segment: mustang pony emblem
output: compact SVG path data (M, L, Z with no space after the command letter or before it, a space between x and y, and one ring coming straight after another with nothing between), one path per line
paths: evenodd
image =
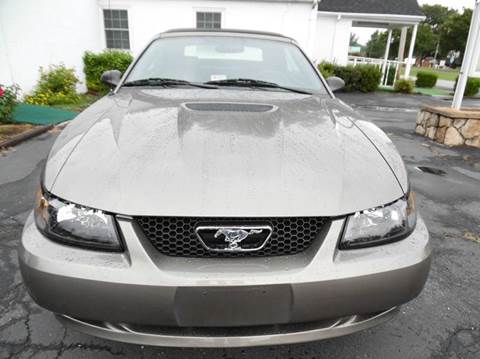
M225 240L228 244L228 250L234 250L239 248L239 244L245 239L252 234L258 234L263 232L263 229L253 229L247 230L235 228L219 228L213 237L217 238L221 235L224 235Z

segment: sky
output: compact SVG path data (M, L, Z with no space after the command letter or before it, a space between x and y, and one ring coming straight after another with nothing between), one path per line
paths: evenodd
M422 5L426 4L431 5L437 4L451 8L455 8L461 12L464 7L473 8L475 0L418 0L418 4ZM368 41L372 33L378 29L366 28L354 28L353 31L359 38L359 43L365 45Z

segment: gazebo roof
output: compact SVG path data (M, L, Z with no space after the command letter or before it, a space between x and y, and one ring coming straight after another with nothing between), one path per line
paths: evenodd
M408 16L424 16L423 12L418 4L417 0L321 0L318 6L318 11L325 12L344 13L367 14L405 15Z

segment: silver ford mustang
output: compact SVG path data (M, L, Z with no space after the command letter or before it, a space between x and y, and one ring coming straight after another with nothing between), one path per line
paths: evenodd
M381 130L335 98L332 92L343 84L337 77L324 80L293 40L279 35L228 30L218 31L175 30L156 36L122 77L116 70L105 72L101 79L112 86L112 92L79 115L58 137L46 164L33 213L25 225L19 254L23 279L34 301L56 314L61 322L86 333L114 340L149 345L195 347L234 347L282 344L310 341L348 334L382 323L393 316L399 306L419 295L429 273L431 252L427 228L417 212L403 161L389 138Z

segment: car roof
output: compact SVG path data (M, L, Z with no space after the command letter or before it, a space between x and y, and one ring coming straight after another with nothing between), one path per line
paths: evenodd
M177 29L172 29L159 34L155 38L170 36L177 36L198 35L202 34L215 35L242 35L250 37L265 37L274 38L281 41L291 42L295 42L295 40L291 38L284 35L272 32L259 31L255 30L233 29L209 29L187 28L179 28Z

